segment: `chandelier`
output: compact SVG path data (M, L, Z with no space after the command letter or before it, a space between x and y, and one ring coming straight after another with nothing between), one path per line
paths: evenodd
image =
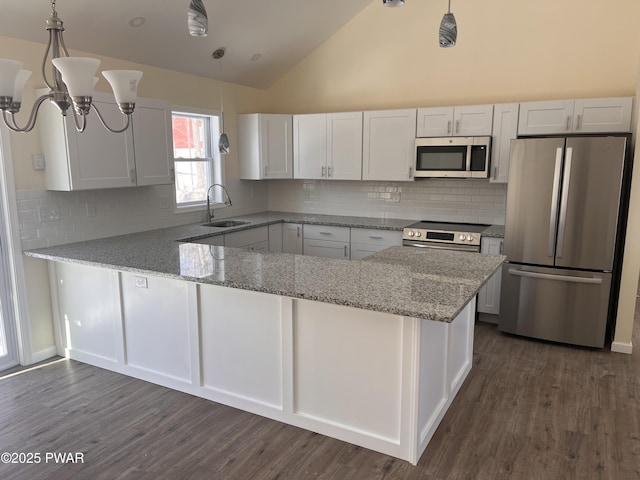
M137 87L143 72L131 70L111 70L102 72L114 92L116 102L125 119L125 125L121 128L113 128L107 125L102 115L92 101L94 84L99 79L95 76L100 64L99 59L69 56L62 34L64 30L63 23L57 15L55 7L56 0L51 0L52 10L45 29L49 31L49 40L42 63L41 72L45 83L51 91L36 99L26 125L19 127L14 116L20 111L24 87L32 72L22 69L22 62L16 60L0 59L0 107L5 125L14 132L30 132L34 127L40 106L48 99L56 105L65 117L71 105L77 132L84 132L88 115L93 108L104 128L114 133L121 133L129 128L137 97ZM51 71L52 81L47 77L48 61L50 56L52 65Z

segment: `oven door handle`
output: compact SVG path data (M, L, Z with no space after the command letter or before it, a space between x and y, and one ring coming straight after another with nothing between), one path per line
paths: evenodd
M443 245L432 243L418 242L408 241L403 241L403 246L437 249L455 251L464 251L468 252L479 253L479 247L470 245L457 245L455 246L447 244L441 244Z

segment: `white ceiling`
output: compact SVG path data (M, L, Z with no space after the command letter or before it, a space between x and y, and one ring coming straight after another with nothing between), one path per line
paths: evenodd
M65 27L65 42L68 49L79 50L206 77L221 78L226 81L259 88L267 88L338 30L354 16L374 0L203 0L209 19L209 35L199 38L190 36L187 27L188 0L57 0L56 9ZM51 0L0 0L0 35L44 43L49 39L44 25L51 11ZM214 50L226 46L226 53L222 61L213 59L211 55ZM142 26L133 29L129 23L134 17L142 17L146 20ZM251 60L257 54L261 55L258 60Z

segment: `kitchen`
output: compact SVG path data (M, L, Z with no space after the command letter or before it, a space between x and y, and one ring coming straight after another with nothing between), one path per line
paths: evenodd
M226 84L225 113L230 120L236 114L260 111L296 113L452 105L572 98L634 96L637 76L638 42L632 22L637 16L637 6L623 1L618 9L599 7L598 12L584 11L578 3L560 6L551 3L539 5L533 12L495 2L492 7L459 5L455 13L475 20L465 22L465 37L474 39L472 48L461 41L453 50L431 49L427 32L436 31L443 6L420 6L408 3L404 8L384 10L373 4L267 91ZM237 153L232 150L227 161L227 182L235 207L217 212L217 216L235 216L269 209L299 212L377 216L382 212L389 218L422 218L425 211L454 220L478 223L501 223L506 186L482 181L428 181L424 183L300 181L243 182L238 180ZM62 212L60 223L64 234L44 226L33 227L34 238L26 234L25 248L35 248L38 228L60 243L103 236L200 221L199 215L173 218L171 210L162 207L163 198L171 197L170 190L155 188L63 194L45 192L42 172L31 169L31 155L41 152L33 138L11 136L18 204L58 205ZM53 344L50 315L46 300L49 289L43 264L25 259L34 352L46 352ZM181 74L144 68L147 82L141 84L141 96L166 99L177 105L199 104L203 99L190 96L191 88L172 90L171 85L195 85L195 80ZM36 71L42 52L41 46L7 38L0 47L2 56L11 57L11 51L20 51ZM522 36L524 17L532 30L543 31L550 15L573 20L564 25L562 46L555 37ZM467 211L468 184L488 201L478 203L489 205L480 212ZM475 75L434 75L434 71L455 71L458 64L470 65ZM96 205L96 217L74 217L73 208L83 208L86 202ZM619 55L610 55L606 38L618 37ZM123 66L125 62L103 58L104 68ZM234 121L226 121L231 139L237 138ZM613 16L613 10L629 12L607 23L602 20ZM377 37L380 31L389 32L398 43ZM632 319L621 341L630 344ZM211 108L218 108L217 94L208 100ZM604 25L618 25L607 35ZM384 71L374 68L386 58ZM218 83L211 81L211 91L218 92ZM431 28L423 28L424 19L430 19ZM602 37L584 34L593 31L602 32ZM596 66L583 58L598 58ZM561 72L551 80L548 71ZM504 42L504 36L520 40ZM367 65L366 71L354 66ZM573 53L567 61L566 50Z

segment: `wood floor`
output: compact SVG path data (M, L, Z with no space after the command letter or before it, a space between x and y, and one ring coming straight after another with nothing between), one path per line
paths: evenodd
M0 380L0 452L40 452L42 460L38 465L0 464L0 479L62 479L219 479L260 480L264 479L321 480L365 479L478 480L518 479L527 480L640 479L640 322L636 316L634 336L636 351L632 356L544 343L499 334L493 325L479 322L476 329L474 366L459 394L417 466L349 444L174 391L83 364L67 360ZM45 452L83 452L84 464L45 463Z

